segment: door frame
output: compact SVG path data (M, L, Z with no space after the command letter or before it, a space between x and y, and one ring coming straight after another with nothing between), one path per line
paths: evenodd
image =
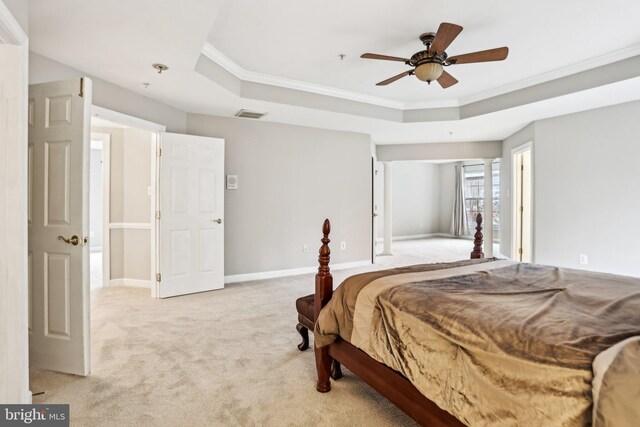
M516 199L517 189L516 190L517 176L516 157L529 149L531 158L530 183L531 181L530 190L531 194L530 201L530 222L529 227L531 243L531 263L535 262L534 256L535 250L534 227L535 193L534 189L535 185L534 178L535 167L534 162L534 146L533 141L530 141L515 147L511 151L511 178L510 182L511 190L511 201L510 205L511 213L511 258L514 259L517 257L516 251L517 233L515 226L518 214L516 205L517 201Z
M28 36L5 4L0 0L0 47L3 51L2 55L6 60L0 71L0 91L7 100L7 108L0 109L0 123L7 123L9 126L0 126L0 150L4 152L7 163L0 173L0 206L7 206L4 224L0 223L0 258L5 267L3 273L6 280L0 281L0 293L5 307L0 318L0 348L11 348L13 351L0 355L0 362L4 365L0 370L0 403L31 403L31 393L29 389L29 381L28 282L28 236L27 232L28 206L27 194L28 186L27 166L28 158L27 152L28 148L27 127L28 123L28 55L29 49ZM19 286L7 286L10 282Z
M150 269L151 297L156 299L156 289L157 249L156 245L158 229L156 215L158 199L158 188L157 182L158 176L157 156L159 132L166 132L166 126L116 111L93 105L92 108L92 116L101 118L118 124L151 132L150 165L150 175L151 193L149 218L150 230ZM110 250L110 244L109 244L111 225L109 201L105 200L104 204L106 211L104 218L106 222L104 229L107 235L104 240L106 242L106 248ZM105 287L111 283L110 274L110 255L108 252L106 258L103 252L103 273L109 270L108 280L104 281ZM106 200L109 199L109 193L106 191ZM108 172L108 178L110 181L110 169ZM103 162L103 171L105 166ZM110 152L108 155L110 160Z
M110 156L110 145L111 135L107 133L95 132L91 132L91 141L97 140L102 142L102 192L103 190L102 204L102 286L108 286L110 277L110 231L109 227L110 219Z

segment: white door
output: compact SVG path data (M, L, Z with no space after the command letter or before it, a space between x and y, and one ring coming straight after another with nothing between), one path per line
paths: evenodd
M29 89L28 169L29 177L28 218L29 302L30 360L31 366L80 375L88 375L90 371L89 331L89 247L85 244L89 226L89 144L91 93L91 81L87 78L32 85Z
M160 133L159 143L161 148L158 167L159 173L159 211L157 215L159 256L156 281L156 296L162 298L223 288L224 282L224 140L186 135L166 133Z
M528 148L513 155L514 163L514 202L515 220L514 225L515 237L514 254L513 258L522 262L532 262L532 180L531 149Z

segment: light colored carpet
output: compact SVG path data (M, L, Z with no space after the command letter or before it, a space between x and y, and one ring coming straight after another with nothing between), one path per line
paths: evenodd
M315 391L315 365L312 349L301 353L295 346L301 341L295 330L297 319L294 303L296 298L313 292L313 274L229 285L223 290L162 300L151 300L149 290L125 287L99 288L92 292L92 374L85 378L34 369L31 373L31 391L46 393L34 398L34 403L70 403L72 426L125 426L136 425L191 426L226 425L251 426L328 425L391 426L414 425L413 421L348 371L341 380L332 382L332 392L321 394ZM369 267L334 272L336 284L351 274L409 263L445 261L467 258L472 245L469 241L446 239L427 239L420 241L397 242L395 256L379 259L380 263Z

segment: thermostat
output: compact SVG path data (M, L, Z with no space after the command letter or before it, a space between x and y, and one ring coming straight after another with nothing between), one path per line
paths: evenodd
M229 190L233 190L238 189L238 176L236 175L226 175L226 188Z

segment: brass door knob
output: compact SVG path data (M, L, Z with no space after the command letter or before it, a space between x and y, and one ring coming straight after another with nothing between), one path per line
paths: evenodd
M63 241L66 243L76 246L80 243L81 243L82 247L86 245L88 241L87 237L82 237L82 243L77 235L73 235L71 238L67 239L62 236L58 236L58 239Z
M68 244L73 244L71 245L77 246L79 243L79 238L77 235L73 235L70 239L67 239L62 236L58 236L58 239L63 241Z

